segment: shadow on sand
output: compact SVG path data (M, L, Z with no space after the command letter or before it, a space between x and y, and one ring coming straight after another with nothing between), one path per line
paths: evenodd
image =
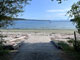
M22 46L19 48L19 52L14 55L14 59L12 60L62 60L64 59L60 57L62 53L62 52L55 47L51 42L41 43L26 43L24 42Z

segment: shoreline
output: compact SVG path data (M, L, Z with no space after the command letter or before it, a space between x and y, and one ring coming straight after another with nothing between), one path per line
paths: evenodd
M75 33L73 32L78 30L75 29L0 29L0 31L7 32L47 32L52 33L50 32L55 33Z

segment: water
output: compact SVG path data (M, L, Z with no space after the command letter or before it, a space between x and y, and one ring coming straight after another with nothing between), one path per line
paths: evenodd
M16 20L18 21L14 21L14 25L7 27L10 29L75 29L75 26L72 22L68 21L54 21L46 20L48 21L42 20Z

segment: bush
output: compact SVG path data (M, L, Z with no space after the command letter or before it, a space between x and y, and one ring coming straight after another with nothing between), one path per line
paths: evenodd
M67 41L69 42L67 43L74 43L74 40L72 39Z
M66 43L61 41L61 42L58 43L58 45L62 47L64 52L70 57L71 57L72 60L80 60L80 52L79 52L74 49L75 48L70 46ZM70 42L74 41L72 40L68 41ZM79 41L79 43L80 43L80 42Z
M67 52L72 51L75 49L67 44L67 43L61 41L57 43L59 44L57 45L61 46L62 49Z
M4 49L2 45L0 45L0 55L4 55L9 53L9 50Z
M0 50L0 55L2 55L0 56L5 55L9 53L9 50Z

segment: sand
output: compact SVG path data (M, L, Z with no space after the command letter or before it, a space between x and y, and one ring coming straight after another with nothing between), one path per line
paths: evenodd
M68 29L66 30L62 29L64 30L57 29L59 30L1 30L3 35L4 35L8 36L3 39L10 40L12 40L19 37L19 38L24 36L28 37L33 36L40 36L38 37L42 36L46 36L50 38L51 39L52 37L53 40L66 41L70 39L74 39L74 32L75 30Z
M21 39L25 41L24 42L22 46L18 49L18 54L17 52L14 56L13 54L13 60L69 60L68 57L65 56L63 52L55 47L51 42L51 38L53 38L55 41L55 39L63 41L67 41L66 37L67 38L74 38L74 34L73 36L74 30L3 30L2 34L7 35L9 40L10 36L13 38L15 35L15 37L18 36L18 37L25 36L29 38L27 39ZM63 56L65 57L62 57Z
M49 36L47 36L43 35L45 36L41 35L43 36L37 35L33 35L33 34L29 36L29 39L25 40L23 46L20 47L19 51L13 58L13 60L64 60L64 58L62 58L63 51L62 53L62 51L57 49L53 44L51 44L50 40L51 42L51 40ZM70 60L66 58L65 58L65 60Z

